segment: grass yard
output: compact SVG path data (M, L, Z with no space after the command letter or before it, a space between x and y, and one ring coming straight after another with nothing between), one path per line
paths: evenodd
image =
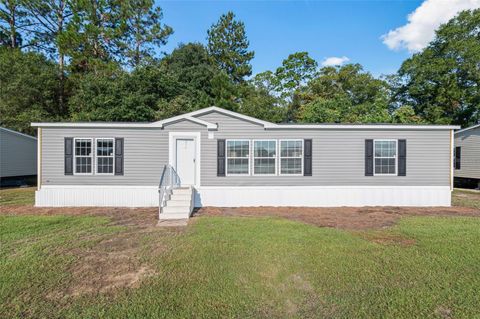
M356 227L331 221L335 216L345 214L339 208L330 216L327 208L311 214L324 215L324 220L310 220L303 215L294 220L276 216L247 215L230 210L217 216L201 212L184 228L155 228L155 209L71 208L44 209L25 206L10 206L3 203L19 204L27 202L27 191L0 190L2 201L0 223L0 318L9 318L275 318L480 318L480 211L473 208L436 209L416 212L375 209L359 210L355 213L366 220L396 215L387 225L362 223L370 228ZM462 203L479 204L469 195ZM348 211L342 220L356 212Z
M35 191L37 187L28 187L24 188L18 188L0 189L0 206L9 205L34 205Z
M452 205L455 206L471 207L473 208L480 209L480 191L472 190L467 190L455 189L453 193L452 200Z

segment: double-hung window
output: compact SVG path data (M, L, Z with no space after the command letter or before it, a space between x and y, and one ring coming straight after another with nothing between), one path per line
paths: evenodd
M250 171L249 170L250 146L250 140L226 140L226 171L227 175L249 175Z
M253 163L253 175L276 175L276 170L277 144L276 140L255 140L253 143L253 152L254 156Z
M303 140L280 140L280 175L303 175Z
M374 140L374 175L397 175L397 140Z
M93 154L92 149L93 147L91 138L75 138L74 141L75 150L74 153L74 161L75 159L74 166L75 168L74 173L78 175L85 174L92 174Z
M114 138L96 138L96 174L114 174Z

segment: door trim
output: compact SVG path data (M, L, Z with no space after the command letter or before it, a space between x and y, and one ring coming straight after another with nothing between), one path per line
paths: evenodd
M201 132L169 132L169 152L168 150L169 157L168 161L171 166L175 168L176 154L176 138L193 138L195 142L195 158L196 156L195 165L195 180L194 187L200 187L200 182L201 170L200 172L201 164L201 151L200 147L201 143Z

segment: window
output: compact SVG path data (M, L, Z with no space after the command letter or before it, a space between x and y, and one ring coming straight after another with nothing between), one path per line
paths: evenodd
M247 140L226 140L226 159L227 175L248 175L249 173L250 142Z
M396 175L397 157L397 140L374 140L374 175Z
M92 159L93 155L92 150L92 139L88 138L78 138L74 140L75 142L75 174L92 174Z
M258 140L254 142L254 148L253 152L254 156L253 175L276 175L276 158L277 154L276 149L276 144L277 144L275 140Z
M456 170L460 170L461 168L461 147L455 147L454 152L454 169Z
M280 175L303 175L303 140L280 140Z
M97 138L96 141L96 173L101 174L113 174L114 170L113 168L114 162L114 138Z

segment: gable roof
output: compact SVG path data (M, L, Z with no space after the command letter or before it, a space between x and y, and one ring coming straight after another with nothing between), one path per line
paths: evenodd
M217 124L208 122L200 119L196 117L207 113L216 112L239 119L261 125L267 130L280 129L378 129L410 130L414 129L419 130L441 130L460 129L460 126L446 125L414 125L392 124L339 124L335 123L325 124L278 124L258 119L253 117L228 110L214 106L212 106L151 123L129 123L119 122L115 123L97 122L86 122L80 123L76 122L62 123L32 123L31 125L35 127L65 127L116 128L162 128L167 125L184 120L187 120L202 125L206 126L208 130L215 130L218 128Z
M476 124L478 125L473 125L473 126L462 129L455 132L455 134L461 133L466 131L478 128L480 128L480 124Z
M2 130L6 132L21 136L27 138L32 139L36 141L37 139L36 137L32 136L22 133L9 129L2 127L0 127L0 130Z

